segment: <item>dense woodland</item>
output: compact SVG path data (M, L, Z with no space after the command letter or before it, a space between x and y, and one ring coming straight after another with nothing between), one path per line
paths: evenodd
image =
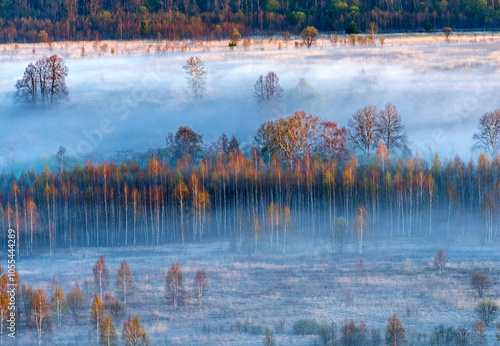
M402 145L405 133L392 132L392 137L382 136L383 129L372 130L371 146L363 146L364 152L357 150L357 157L349 149L362 142L356 131L367 115L380 126L384 115L393 114L392 130L398 130L401 118L391 104L379 112L373 107L366 107L355 114L346 129L303 112L262 124L255 138L254 146L246 146L244 155L236 137L223 136L214 144L204 145L202 136L185 126L167 136L166 147L140 155L130 155L119 162L86 163L75 167L66 167L67 158L63 147L56 156L58 168L52 171L47 168L41 172L30 171L17 175L4 173L0 177L0 222L3 229L14 228L18 233L21 254L27 254L42 248L110 246L196 241L219 239L230 241L234 248L245 248L253 254L264 247L286 253L289 238L330 239L341 250L344 243L353 238L362 253L364 241L416 238L446 237L456 239L470 239L482 243L494 243L499 226L500 186L500 155L491 160L485 153L475 162L465 162L459 157L442 161L437 154L432 162L427 162L418 154L410 155L407 149L396 150L396 144Z
M361 0L299 1L259 0L231 1L199 1L150 0L144 1L129 0L121 1L86 0L43 0L39 1L3 0L0 4L0 42L27 42L73 40L118 39L163 38L172 40L184 38L207 39L226 39L236 27L244 35L266 34L270 33L279 34L285 30L298 35L305 26L314 26L322 31L343 33L353 20L362 31L368 32L371 23L375 23L382 31L411 31L439 29L445 26L457 29L491 29L500 27L500 3L494 0L414 1L369 1Z

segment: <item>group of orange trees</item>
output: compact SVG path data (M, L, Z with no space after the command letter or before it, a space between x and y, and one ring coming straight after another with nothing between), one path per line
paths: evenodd
M28 2L17 0L4 0L0 6L0 42L35 42L40 39L57 41L66 40L93 40L98 36L108 39L134 39L155 37L159 34L168 39L191 38L218 38L227 37L235 26L244 34L256 34L279 33L285 30L298 33L306 26L314 26L322 31L343 32L352 22L367 32L372 21L383 30L404 32L446 27L469 29L498 28L499 14L494 2L468 0L423 2L396 2L359 0L353 1L338 0L314 2L302 0L286 1L271 0L245 1L206 1L196 0L189 2L174 0L162 1L158 0L138 1L134 0L86 1L69 0L63 1L48 0ZM42 30L46 35L39 35Z
M364 239L379 240L399 237L420 238L442 236L493 243L499 227L500 177L500 155L491 159L483 153L476 161L464 162L459 156L442 162L437 153L432 162L425 161L418 153L411 156L407 150L396 150L392 141L374 131L369 143L366 138L356 138L356 116L366 115L375 109L367 107L357 112L348 130L302 112L262 124L253 146L246 145L242 150L236 136L230 140L224 135L210 146L203 146L203 137L186 126L168 136L166 147L144 155L122 156L121 160L96 163L90 161L68 168L64 149L57 154L57 168L0 175L0 221L2 229L15 228L18 237L20 254L31 252L38 248L112 246L174 242L202 241L206 238L228 240L235 244L250 243L256 252L263 245L286 252L288 237L328 237L340 246L351 237L357 240L361 252ZM356 157L348 148L356 142L364 152ZM389 151L386 142L394 146Z

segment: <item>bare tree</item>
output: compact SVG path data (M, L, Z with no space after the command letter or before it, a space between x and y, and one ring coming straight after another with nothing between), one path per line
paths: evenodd
M493 157L499 151L500 147L500 109L498 109L493 112L485 113L479 120L478 126L477 128L478 132L474 133L473 137L474 143L472 147L473 150L484 150Z
M389 152L402 148L406 142L408 136L404 132L404 127L402 123L401 117L396 107L390 103L387 103L384 109L380 111L377 118L375 127L379 137L385 144Z
M166 278L166 288L167 298L172 304L175 310L177 310L179 302L183 300L184 296L183 278L179 263L172 263L171 267L168 272Z
M133 283L133 278L130 267L125 259L121 264L117 274L116 281L116 286L120 287L123 291L124 300L124 304L128 303L127 302L127 290L130 289Z
M103 290L107 285L109 281L109 272L106 265L105 260L103 256L100 256L97 261L93 268L94 277L94 281L95 285L99 288L100 292L100 297L102 300L103 294Z
M197 271L194 284L194 289L198 297L199 305L201 308L203 298L206 292L208 284L208 280L205 273L204 269L199 269L201 270L197 270Z
M371 153L372 148L376 146L377 126L377 111L375 106L367 106L362 109L358 110L348 122L348 138L353 144L367 155Z
M204 62L200 56L191 56L187 61L183 68L186 72L187 76L188 84L195 99L199 99L203 94L205 90L206 74Z
M484 294L484 292L488 290L491 286L491 281L490 276L484 273L476 273L471 276L470 281L470 285L472 289L477 291L479 298L483 298Z
M66 298L68 307L72 315L75 322L79 322L78 321L81 315L87 304L87 301L83 292L76 283L74 288L68 293Z
M439 249L436 254L434 258L434 268L438 270L440 275L442 274L442 271L446 264L447 260L448 259L446 254L445 254L443 249Z
M25 70L23 78L17 81L15 86L16 90L15 98L22 101L36 103L39 99L43 103L48 100L52 103L67 96L68 92L66 87L65 78L68 74L68 69L65 65L63 59L56 55L51 55L53 56L40 58L35 64L29 64Z
M264 77L263 75L260 76L254 86L254 90L255 98L260 102L266 102L275 101L281 99L283 95L283 90L280 85L279 78L275 72L271 71Z

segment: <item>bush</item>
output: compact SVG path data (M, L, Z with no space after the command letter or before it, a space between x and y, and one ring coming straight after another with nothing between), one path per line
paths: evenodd
M361 32L357 26L357 24L353 21L351 21L351 22L347 28L345 28L345 33L349 35L352 34L359 34Z
M479 302L475 308L475 311L478 316L484 323L487 326L496 319L499 313L499 308L498 304L490 299L486 299Z
M301 319L297 321L293 325L292 329L293 333L297 335L318 335L320 332L321 326L319 322L317 320L313 319Z
M449 37L452 33L453 32L451 28L449 27L445 27L444 26L443 31L445 35L446 39L449 39Z
M433 27L431 23L430 22L427 22L426 24L425 22L424 29L428 34L431 30L432 32Z

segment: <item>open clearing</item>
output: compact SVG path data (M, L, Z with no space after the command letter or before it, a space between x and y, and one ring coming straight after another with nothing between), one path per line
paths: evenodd
M493 285L486 295L498 302L500 298L500 253L494 248L444 247L450 261L440 277L431 265L437 248L417 246L407 243L371 243L362 257L362 266L354 247L346 249L343 255L333 254L330 246L323 241L303 246L293 245L286 256L265 248L251 258L243 252L233 254L228 243L216 243L146 247L87 250L58 250L51 259L47 254L31 259L21 259L18 269L23 282L51 292L51 277L68 292L77 280L82 288L83 279L92 279L92 267L100 254L106 257L112 284L120 263L124 258L130 263L134 277L134 290L128 301L128 313L138 315L153 344L194 344L248 345L261 344L264 328L268 326L275 331L278 345L311 345L318 337L308 336L297 336L292 333L292 324L300 318L311 318L340 325L347 319L353 319L357 323L364 319L368 328L379 328L382 333L389 317L395 312L406 328L408 338L414 338L416 344L427 345L430 332L439 324L463 326L470 330L476 318L473 310L478 298L469 287L469 275L474 272L486 272L493 278ZM176 312L171 309L165 297L165 276L171 263L179 261L187 290L193 296L192 284L197 269L204 268L210 281L208 292L203 307L199 309L191 297L187 306ZM47 340L48 344L70 345L90 341L95 332L89 321L90 309L77 328L70 317L65 318L61 328L54 325L54 331ZM29 344L36 341L35 330L21 335L20 344ZM487 330L488 344L493 344L495 327L491 325ZM89 299L96 287L83 287ZM113 284L108 288L122 298ZM121 325L116 328L120 336Z

